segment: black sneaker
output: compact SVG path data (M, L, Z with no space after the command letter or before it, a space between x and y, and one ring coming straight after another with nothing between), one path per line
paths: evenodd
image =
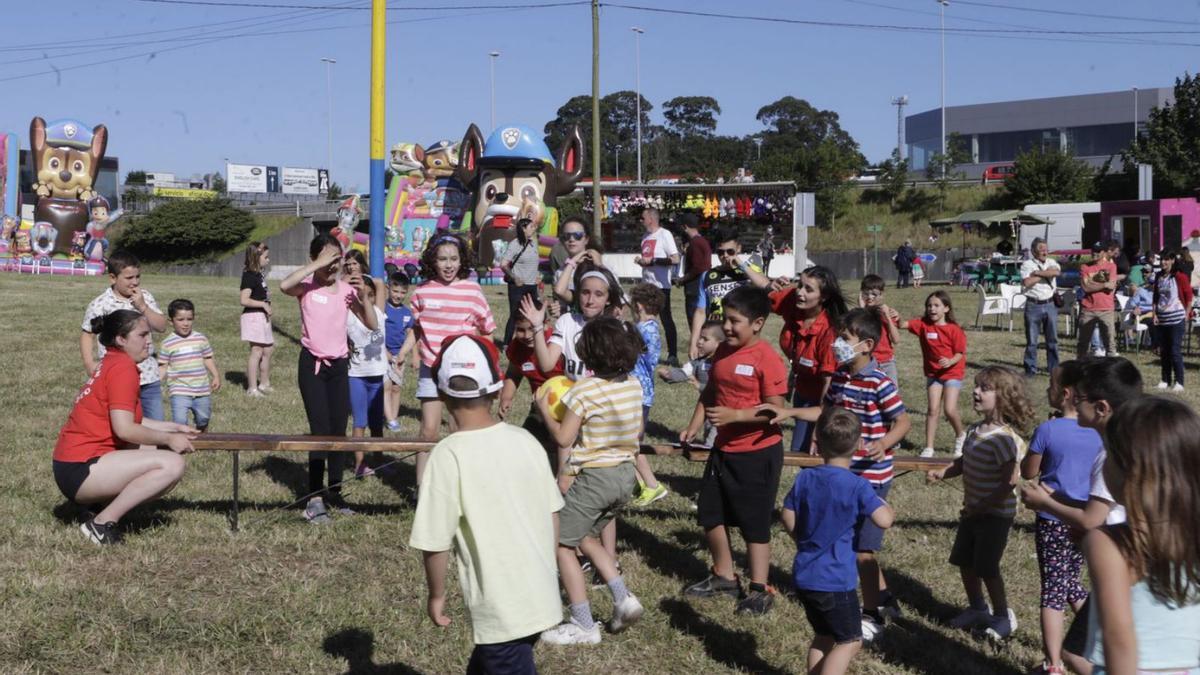
M107 523L97 523L94 518L83 523L80 527L81 531L85 534L92 543L99 545L112 545L121 543L121 538L120 534L116 529L116 524L111 522Z
M773 606L775 591L771 586L751 583L749 591L744 598L737 603L736 612L740 614L748 614L758 616L766 615Z
M705 579L684 588L683 592L686 596L707 598L722 595L737 598L743 596L739 578L729 579L711 573Z
M889 593L880 604L878 611L882 618L889 620L900 619L903 615L902 609L894 596Z

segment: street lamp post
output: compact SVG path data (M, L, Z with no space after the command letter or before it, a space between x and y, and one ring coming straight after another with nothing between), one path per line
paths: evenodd
M939 3L940 17L941 51L941 83L940 90L941 138L941 153L942 157L941 166L941 176L944 180L946 173L947 154L946 139L946 120L945 97L945 36L944 13L945 7L949 5L949 0L935 0Z
M326 64L327 80L328 120L328 128L327 149L328 151L327 162L328 171L332 173L333 169L332 134L332 98L331 69L332 65L337 63L336 59L324 57L319 60Z
M636 180L638 184L642 184L642 138L640 97L640 36L645 32L644 29L635 26L631 28L635 35L635 85L636 105L637 165Z
M1136 143L1138 136L1138 88L1133 86L1133 138Z
M490 113L491 129L494 130L496 126L495 103L495 61L500 55L500 51L489 51L490 75L490 88L491 92L490 99Z

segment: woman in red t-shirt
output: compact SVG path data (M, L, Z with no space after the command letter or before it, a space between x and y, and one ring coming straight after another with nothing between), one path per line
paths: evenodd
M814 266L802 272L795 286L781 288L770 295L773 312L783 317L784 325L780 335L780 346L792 365L791 398L793 407L820 406L837 366L832 350L832 345L837 336L836 324L848 309L835 274L824 266ZM814 424L797 419L789 449L794 452L812 452Z
M108 351L99 367L81 389L66 423L60 432L53 454L53 470L57 485L68 500L80 505L109 503L80 529L95 544L112 544L121 541L116 524L132 508L162 495L174 487L184 473L185 463L181 455L193 449L190 441L199 431L186 425L142 418L137 363L148 357L151 338L149 323L138 311L119 310L93 321L92 331ZM138 445L165 446L171 450L141 449Z
M949 295L943 291L936 291L927 297L924 317L909 320L906 329L918 337L922 351L924 372L927 380L928 414L926 424L926 445L920 457L933 457L938 420L943 411L955 434L954 457L961 456L966 435L958 408L958 402L966 367L965 357L967 345L965 333L955 320Z

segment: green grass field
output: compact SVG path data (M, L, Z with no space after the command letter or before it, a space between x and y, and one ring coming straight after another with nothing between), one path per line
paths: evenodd
M102 549L86 542L76 527L76 511L62 500L51 475L50 455L58 432L84 376L77 347L83 306L106 286L103 279L20 276L0 275L0 343L7 371L0 394L6 429L0 468L4 493L0 521L0 592L5 616L0 626L0 672L197 673L201 672L462 673L471 647L467 617L453 582L450 603L454 625L438 630L425 617L421 556L406 546L412 512L403 495L414 474L408 463L397 479L356 481L346 487L346 497L362 513L319 528L304 523L297 508L284 508L306 489L306 466L301 457L242 455L242 532L229 531L230 457L218 453L190 455L187 475L175 493L128 516L124 546ZM736 616L731 601L686 601L680 587L704 575L709 562L687 498L695 492L703 466L676 458L654 458L651 463L674 494L649 508L625 512L620 522L620 555L629 585L648 608L641 624L594 647L536 649L542 673L626 673L802 672L811 632L799 604L783 599L765 619ZM993 649L943 625L965 602L956 570L946 563L961 497L957 482L927 487L920 475L899 476L890 495L899 515L881 558L906 614L855 661L856 673L1018 673L1041 660L1037 622L1038 582L1030 512L1021 513L1004 560L1004 573L1021 627L1008 645ZM299 328L296 304L277 295L277 352L272 376L277 392L264 400L247 399L242 390L246 351L237 336L237 282L232 279L147 276L143 282L163 307L175 297L189 297L198 307L196 328L211 337L226 386L216 395L212 432L302 433L307 429L295 381ZM649 432L650 441L670 439L686 422L696 398L688 386L660 386ZM968 332L970 371L995 363L1018 364L1023 340L1019 330ZM918 346L907 337L898 345L903 395L915 418L911 440L920 443L925 407ZM782 529L774 537L772 583L788 588L793 550ZM925 291L889 291L888 299L906 316L917 314ZM964 324L974 320L975 296L951 289ZM498 319L506 314L502 287L487 290ZM598 618L610 616L609 594L592 592ZM1149 382L1157 382L1157 363L1144 354L1137 359ZM1045 377L1029 384L1043 415ZM530 401L524 388L512 416L521 421ZM415 430L416 410L403 410L406 433ZM938 438L943 451L952 444L948 427ZM780 324L773 318L765 332L774 340ZM781 491L790 486L794 472L786 471ZM969 396L962 397L970 421Z

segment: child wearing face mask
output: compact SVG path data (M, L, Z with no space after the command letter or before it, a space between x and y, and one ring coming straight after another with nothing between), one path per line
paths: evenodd
M886 500L893 478L893 449L905 436L911 427L911 421L894 383L880 368L872 355L884 329L875 310L856 308L843 315L838 323L838 335L831 347L832 357L837 366L824 399L824 407L838 406L856 413L862 424L860 446L852 456L850 470L868 481L879 499ZM876 556L882 547L883 530L869 519L864 519L855 526L853 543L863 597L862 632L864 641L871 642L882 629L886 618L900 617L900 609L888 589ZM772 406L760 406L775 414L775 421L793 417L815 423L821 414L822 407L779 409Z

